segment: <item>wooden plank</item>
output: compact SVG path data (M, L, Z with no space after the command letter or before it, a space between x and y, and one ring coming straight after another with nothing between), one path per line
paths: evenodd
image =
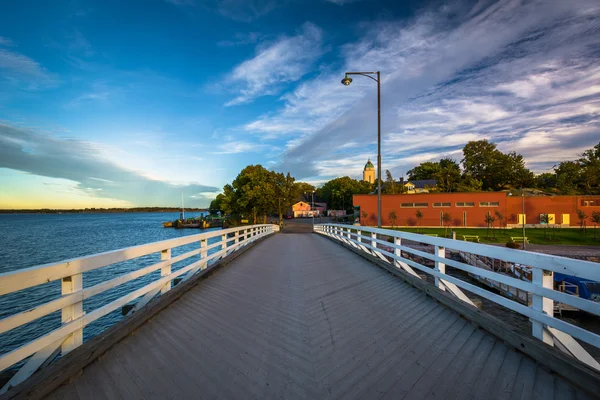
M16 386L7 392L7 398L40 398L48 394L70 377L75 374L145 322L150 318L155 315L196 285L200 281L221 267L229 263L252 249L254 247L246 247L215 264L209 268L198 273L193 279L177 286L157 301L152 303L129 318L123 320L78 348L34 375L29 379L21 384ZM263 240L270 237L266 236Z
M588 393L600 393L600 374L584 364L537 340L525 335L508 324L476 308L469 306L445 293L438 290L432 285L417 279L398 269L373 257L348 247L343 246L364 258L415 286L449 308L454 310L483 328L495 336L558 373L576 387ZM320 236L326 239L328 237Z

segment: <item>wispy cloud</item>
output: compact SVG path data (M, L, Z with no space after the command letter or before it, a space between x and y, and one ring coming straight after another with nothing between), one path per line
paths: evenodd
M166 2L176 6L183 7L188 9L198 7L210 10L223 16L237 21L250 22L269 13L279 6L287 2L289 0L165 0Z
M34 90L53 85L57 83L57 79L36 61L29 57L16 51L14 43L10 40L6 38L0 37L0 90L2 89L1 85L4 84L18 87L29 90Z
M240 32L235 34L233 38L228 40L224 40L217 42L217 45L223 47L239 46L241 45L256 44L263 35L257 32Z
M266 144L256 143L244 141L229 141L220 145L219 146L219 151L213 153L216 154L228 154L251 153L255 153L262 152L275 149L274 147Z
M101 156L103 147L93 143L79 140L58 138L0 123L0 168L7 168L47 177L64 179L77 183L77 189L92 196L122 200L137 205L166 205L175 203L183 190L187 196L218 192L218 188L197 183L184 185L177 185L164 181L152 179L139 172L128 170Z
M413 20L363 25L364 35L360 40L342 47L343 68L324 71L316 78L303 83L292 93L284 97L284 107L246 124L245 129L270 138L277 135L291 138L291 144L283 156L279 168L290 170L299 177L313 177L328 172L323 163L333 170L336 161L345 167L349 157L357 153L343 146L347 142L362 143L368 154L375 154L376 122L376 95L374 82L359 77L347 88L338 83L345 70L382 70L382 121L384 168L402 172L411 167L409 163L450 154L460 156L460 148L469 140L485 138L498 142L501 149L520 151L528 158L530 167L542 170L545 163L575 157L580 150L597 142L600 135L600 77L595 50L600 44L600 7L597 2L582 0L567 4L559 1L548 3L540 0L524 3L517 1L479 1L472 9L458 3L433 11L424 11Z
M11 40L0 36L0 46L12 46L13 44L13 42Z
M315 60L323 54L322 39L322 32L319 27L307 21L295 36L284 36L271 43L259 45L256 50L256 55L251 59L245 61L236 67L230 74L226 83L231 87L241 87L238 96L225 105L229 106L247 103L261 96L278 94L281 90L283 84L299 80L309 71Z

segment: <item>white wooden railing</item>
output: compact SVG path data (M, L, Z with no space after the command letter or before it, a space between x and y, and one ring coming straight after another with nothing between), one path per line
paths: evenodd
M553 272L600 282L600 265L597 263L495 246L428 236L386 229L335 224L319 224L314 227L315 232L330 237L391 264L420 279L415 269L431 275L435 278L435 285L441 290L446 290L467 303L473 304L463 289L517 312L529 318L532 324L532 335L550 345L554 345L592 367L600 371L600 364L586 352L574 338L600 348L600 335L553 316L554 302L560 302L600 317L600 303L564 293L553 288ZM446 249L487 257L530 267L532 271L532 281L527 281L458 261L446 258ZM532 300L529 306L520 303L470 283L458 277L446 274L446 265L480 276L529 293ZM433 261L434 269L402 256L402 252ZM403 245L403 239L432 246L433 252L427 252L426 248L418 249ZM393 242L385 240L391 237Z
M219 230L107 252L55 263L38 266L0 274L0 297L53 281L61 280L61 296L32 308L6 317L0 321L0 335L60 310L62 315L61 326L0 356L0 372L28 358L26 362L5 386L0 390L1 394L26 379L51 358L68 353L83 343L83 329L94 321L136 300L128 315L141 308L156 296L170 291L175 277L185 281L219 259L260 238L279 231L278 225L268 225L248 226ZM160 252L160 262L119 275L100 283L84 288L83 274L118 263L149 255ZM148 284L126 293L122 296L96 309L84 311L83 302L92 297L159 270L161 275ZM171 256L172 249L197 243L197 248L174 257ZM185 260L190 263L172 272L171 265ZM214 243L208 243L214 237Z

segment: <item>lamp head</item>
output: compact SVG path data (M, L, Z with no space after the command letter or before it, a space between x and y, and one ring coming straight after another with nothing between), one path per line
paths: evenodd
M349 75L346 75L345 78L342 79L341 82L343 85L348 86L352 81L352 79L347 76Z

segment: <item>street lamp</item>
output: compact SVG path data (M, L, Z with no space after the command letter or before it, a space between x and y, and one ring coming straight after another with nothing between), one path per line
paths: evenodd
M313 189L312 194L312 210L313 210L312 215L312 219L313 231L314 229L314 215L315 211L314 204L314 195L315 191Z
M382 223L381 222L381 121L380 114L381 116L380 87L380 70L375 72L346 72L344 77L340 82L347 87L353 81L348 75L363 75L377 82L377 116L378 128L377 143L378 151L377 160L378 200L378 228L381 228ZM376 74L376 78L372 76Z

